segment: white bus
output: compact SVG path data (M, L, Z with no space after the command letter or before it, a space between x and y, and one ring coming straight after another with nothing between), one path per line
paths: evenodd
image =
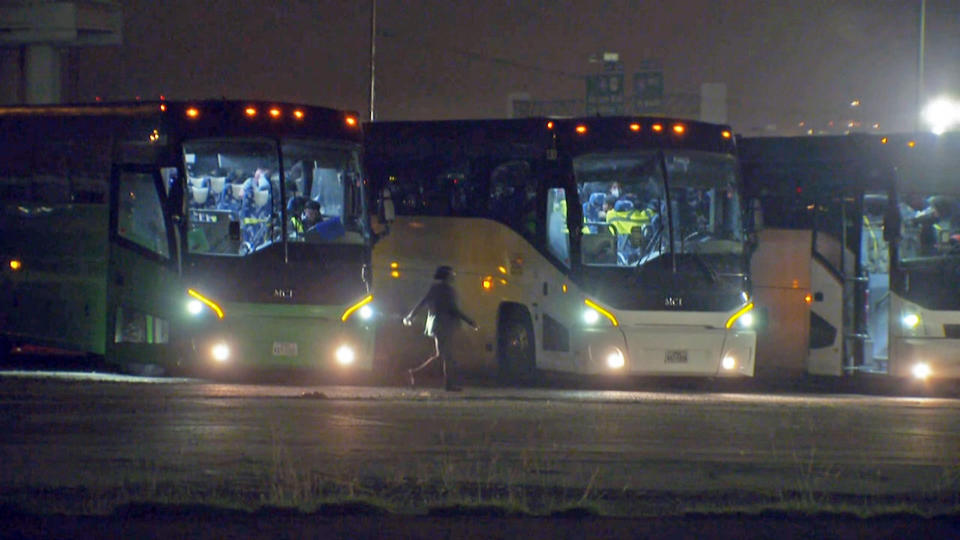
M762 202L766 223L752 264L757 303L766 306L768 325L759 338L760 371L769 371L772 376L806 374L836 376L870 374L929 380L960 378L960 186L956 175L960 168L960 133L942 135L920 134L744 139L740 142L748 193Z
M749 328L751 301L746 237L743 228L739 168L729 127L659 118L589 118L552 121L545 119L375 123L365 127L366 163L375 189L389 191L398 215L388 236L373 249L378 305L388 315L379 325L377 358L382 369L399 371L430 353L432 344L400 325L400 319L428 287L437 264L455 267L461 308L479 322L479 333L459 333L458 362L467 372L498 375L507 382L527 382L538 370L588 375L752 376L756 334Z

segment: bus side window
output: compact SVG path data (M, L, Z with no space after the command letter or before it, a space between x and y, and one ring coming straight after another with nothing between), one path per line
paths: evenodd
M570 263L569 250L569 231L567 225L567 205L565 188L553 188L548 190L546 202L546 223L547 245L549 252L569 268Z
M512 161L500 165L491 173L490 182L490 216L506 224L523 236L532 237L536 234L536 184L531 173L531 168L529 163L525 161Z

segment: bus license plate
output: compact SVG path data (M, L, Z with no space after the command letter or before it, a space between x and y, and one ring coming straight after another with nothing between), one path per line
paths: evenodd
M298 347L296 342L273 342L273 356L298 356Z
M665 352L665 364L684 364L688 362L687 350L669 350Z

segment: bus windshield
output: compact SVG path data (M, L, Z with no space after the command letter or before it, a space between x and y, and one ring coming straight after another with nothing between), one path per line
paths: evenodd
M283 215L287 216L287 240L291 242L322 243L363 243L363 201L360 168L360 146L321 141L283 140L278 147L277 141L264 139L200 139L186 142L183 147L187 183L188 249L190 253L231 256L248 255L280 241L283 235Z
M584 264L594 266L634 266L643 265L665 253L724 254L740 254L744 248L736 160L730 155L684 150L641 150L581 155L574 159L574 170L583 211L581 254Z

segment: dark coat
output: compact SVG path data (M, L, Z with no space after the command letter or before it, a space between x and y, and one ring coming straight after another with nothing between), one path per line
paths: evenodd
M431 287L427 293L409 313L406 318L412 319L424 308L428 309L424 334L431 337L438 336L445 337L450 336L462 320L475 327L475 322L459 309L455 291L451 285L445 282L437 281Z

